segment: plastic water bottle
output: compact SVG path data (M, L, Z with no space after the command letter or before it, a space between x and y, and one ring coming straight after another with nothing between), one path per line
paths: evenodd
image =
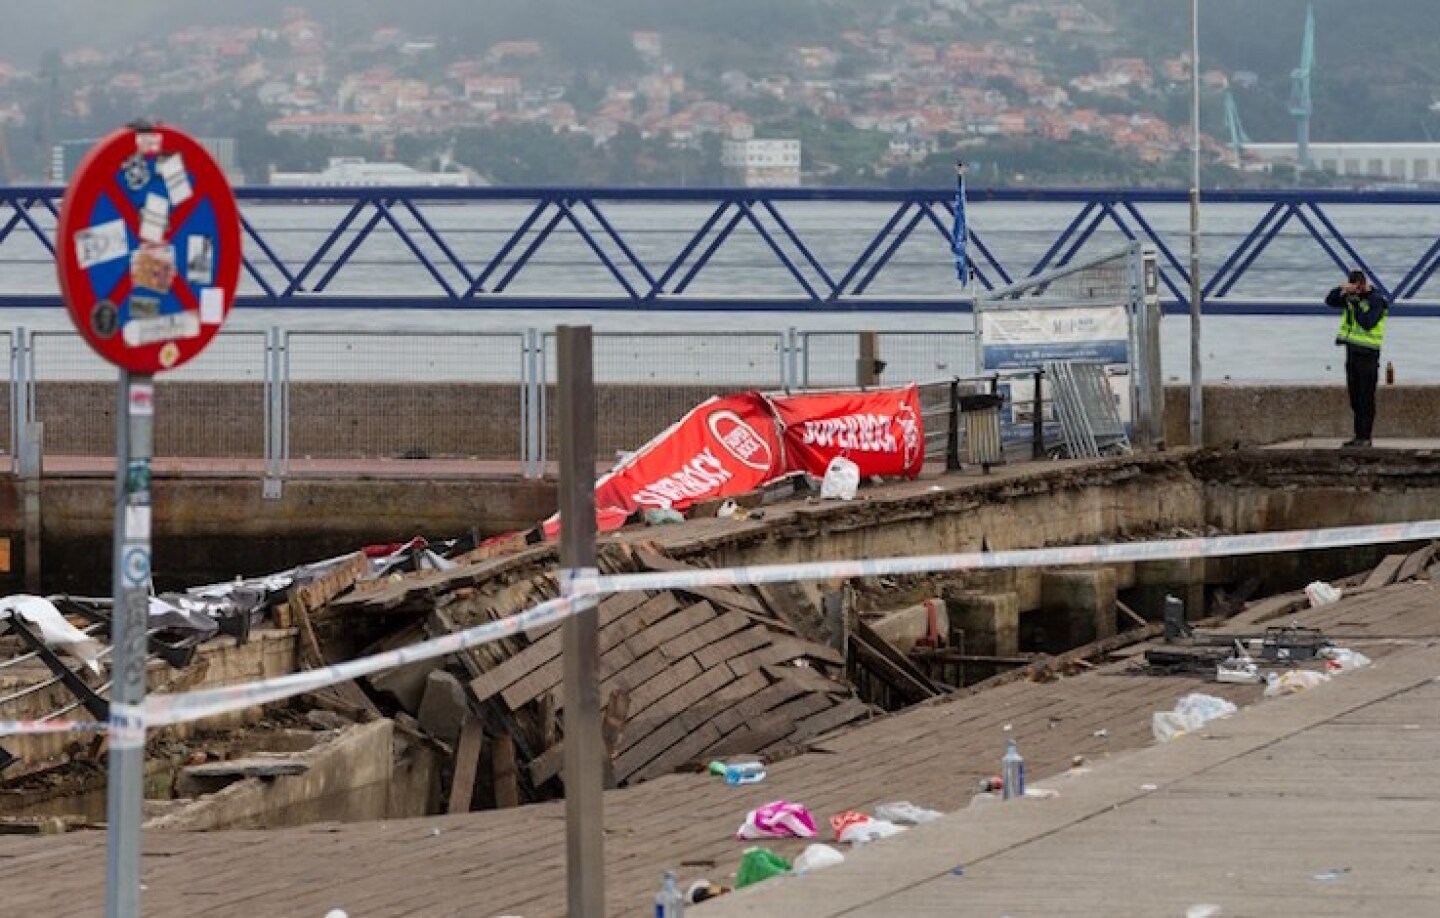
M1001 775L1003 784L1002 798L1006 800L1025 796L1025 781L1024 760L1018 750L1015 740L1012 736L1008 741L1007 749L1001 760Z
M678 888L675 872L666 870L661 889L655 897L655 918L683 918L685 902L684 896Z
M758 783L764 780L766 776L765 766L759 762L750 762L734 764L727 764L717 761L710 763L709 770L712 774L723 775L728 785L740 785Z

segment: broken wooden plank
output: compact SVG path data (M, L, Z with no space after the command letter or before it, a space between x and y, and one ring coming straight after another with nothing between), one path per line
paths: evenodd
M704 671L645 708L636 707L636 714L645 716L634 722L629 732L638 738L648 728L684 712L701 703L736 679L727 669L716 667ZM632 744L621 743L622 750Z
M862 701L852 698L798 721L793 736L795 740L802 741L817 737L856 720L869 717L872 713L871 707Z
M1395 582L1403 582L1415 579L1431 562L1434 558L1436 553L1436 546L1434 542L1407 556L1396 575Z
M1407 561L1407 555L1401 554L1395 554L1386 556L1371 572L1362 584L1353 591L1356 592L1366 592L1378 589L1388 585L1394 581L1401 567Z
M774 639L773 633L763 627L751 626L745 630L719 641L713 643L695 653L696 660L706 669L747 653L770 645Z
M853 689L847 684L830 679L808 666L778 665L773 664L762 667L763 672L775 680L790 679L807 691L825 694L841 693L849 695Z
M1142 627L1148 624L1146 620L1124 603L1117 599L1115 603L1117 610L1130 620L1135 625Z
M732 611L715 617L676 639L668 642L661 647L667 658L674 660L682 659L748 626L750 620L744 613Z
M563 766L563 742L557 742L550 746L540 755L530 761L527 766L528 773L534 786L538 787L559 774Z
M304 774L310 770L309 763L298 759L278 758L248 757L243 758L184 766L181 774L198 779L215 779L224 778L235 779L258 778L269 779L277 777Z
M923 677L918 679L908 669L896 665L890 657L872 645L857 633L850 635L850 647L857 664L864 667L868 672L912 702L924 701L938 696L938 692L933 689Z
M508 808L518 806L521 801L519 792L514 739L507 733L496 737L493 742L493 783L496 808Z
M929 697L944 694L943 690L933 682L901 652L862 619L857 619L856 624L855 636L860 638L867 647L884 657L895 669L904 674L907 681L915 684Z
M737 588L700 586L680 588L680 592L685 592L724 608L749 612L756 615L772 617L769 611L762 602ZM701 572L707 569L675 560L651 550L640 549L636 551L636 560L648 570L660 572Z
M632 691L632 708L635 713L640 713L685 683L700 675L702 670L693 658L686 658L676 663L670 664L661 672ZM708 672L717 672L718 668Z
M446 813L464 813L470 811L475 783L480 761L483 739L483 729L480 719L467 712L462 722L457 750L454 759L454 770Z
M556 629L513 655L498 666L493 667L471 681L470 686L478 701L484 701L552 662L558 662L562 648L562 632ZM654 603L665 606L664 593L654 597L646 597L641 593L617 595L601 602L598 612L602 641L605 636L606 627L627 616ZM558 677L554 682L540 687L537 692L558 685Z
M324 574L306 583L292 586L287 594L287 602L293 610L297 600L305 609L313 614L350 589L368 572L368 560L363 553L356 552L346 558Z

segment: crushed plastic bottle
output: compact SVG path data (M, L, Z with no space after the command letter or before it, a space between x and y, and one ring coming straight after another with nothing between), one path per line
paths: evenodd
M758 783L764 780L766 776L765 766L759 762L749 762L733 764L728 764L718 761L710 762L709 769L710 773L723 776L729 785L742 785Z
M684 918L685 897L678 887L675 872L666 870L662 883L662 887L655 897L655 918Z

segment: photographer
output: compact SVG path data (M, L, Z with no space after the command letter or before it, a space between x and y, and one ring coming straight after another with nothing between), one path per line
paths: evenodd
M1372 440L1380 356L1389 304L1384 295L1369 285L1363 271L1355 270L1350 272L1345 283L1331 290L1326 299L1326 305L1342 311L1342 320L1335 343L1346 347L1346 379L1350 403L1354 417L1354 438L1344 443L1343 447L1370 447Z

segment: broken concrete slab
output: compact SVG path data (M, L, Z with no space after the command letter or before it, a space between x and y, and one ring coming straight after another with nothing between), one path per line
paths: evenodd
M451 745L457 741L466 715L469 710L464 688L456 677L441 669L427 675L425 691L416 716L421 726L427 733Z

